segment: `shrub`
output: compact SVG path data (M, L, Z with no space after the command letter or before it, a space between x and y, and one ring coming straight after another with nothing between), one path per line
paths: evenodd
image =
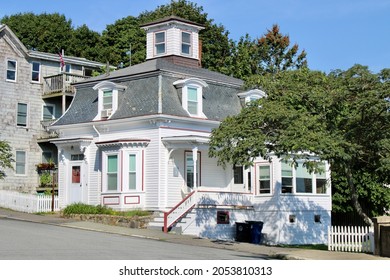
M64 216L65 215L78 214L102 214L113 215L114 211L111 209L107 207L99 205L95 206L81 203L76 203L74 204L68 205L63 211Z

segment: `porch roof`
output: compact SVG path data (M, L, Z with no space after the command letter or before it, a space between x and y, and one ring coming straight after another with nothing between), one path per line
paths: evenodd
M211 139L207 136L191 135L184 135L182 136L176 136L164 137L161 139L164 144L167 148L192 148L197 147L200 149L208 149L209 145L209 140Z
M141 139L131 138L128 138L124 139L119 139L104 141L96 142L95 144L99 147L118 146L130 146L134 147L135 146L140 147L138 146L144 147L148 145L150 141L150 139Z

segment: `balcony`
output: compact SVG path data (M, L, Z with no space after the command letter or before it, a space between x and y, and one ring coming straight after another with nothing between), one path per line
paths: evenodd
M87 77L80 75L68 73L62 73L60 74L44 77L44 81L43 94L42 98L46 98L58 96L68 95L72 96L75 92L75 88L72 84L83 80Z

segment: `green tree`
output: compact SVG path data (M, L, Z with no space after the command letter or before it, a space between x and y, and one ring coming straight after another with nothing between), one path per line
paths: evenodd
M230 70L232 75L238 78L246 80L253 75L258 75L268 73L275 74L281 71L292 70L307 67L306 52L304 51L299 52L299 48L298 44L291 45L289 36L281 34L279 26L276 24L261 37L257 39L253 39L247 34L238 41L232 48L232 55L230 59L231 66Z
M390 183L390 147L389 143L390 135L389 94L390 94L388 70L384 70L379 74L371 74L366 67L357 65L346 71L337 71L328 75L305 68L293 71L283 71L276 73L253 77L247 82L249 87L257 86L267 92L268 96L244 108L240 114L226 118L219 127L212 132L210 143L210 156L217 157L220 164L241 164L249 167L257 156L269 158L271 154L284 158L290 158L295 162L299 159L304 160L308 169L312 171L318 166L310 160L310 155L315 154L322 160L326 160L330 162L337 187L345 191L341 196L349 195L348 201L368 225L372 223L370 217L377 214L383 214L385 209L390 209L390 189L384 185ZM363 200L366 206L362 207Z
M7 24L25 46L29 49L33 49L38 51L56 53L63 49L68 53L68 46L71 41L73 29L71 20L66 19L66 17L57 13L49 14L45 13L38 15L31 13L20 13L9 16L4 16L1 20L2 24Z
M0 179L2 179L6 176L4 168L5 169L10 168L10 169L14 168L12 166L12 161L13 163L11 148L9 144L5 141L0 141Z
M91 30L85 25L80 26L73 30L69 46L66 47L66 54L78 57L82 57L91 60L95 61L101 59L100 53L102 49L101 48L101 36L98 32Z

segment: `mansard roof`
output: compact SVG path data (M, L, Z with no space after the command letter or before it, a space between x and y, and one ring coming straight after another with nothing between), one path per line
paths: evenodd
M172 63L163 58L159 58L102 75L90 78L75 84L77 90L73 102L67 111L53 126L92 122L98 114L98 91L92 88L101 81L110 81L126 88L118 94L118 108L109 120L138 117L162 114L190 118L189 114L182 108L179 91L173 84L181 79L196 78L205 81L208 86L203 89L203 112L208 120L220 121L229 115L237 114L242 109L237 95L243 84L241 80L205 69L180 66Z

